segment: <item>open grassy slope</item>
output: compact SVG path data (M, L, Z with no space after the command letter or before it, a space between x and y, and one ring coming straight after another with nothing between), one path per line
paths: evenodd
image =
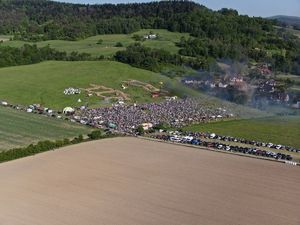
M123 81L133 79L149 83L160 88L160 81L164 82L164 86L171 90L175 90L175 94L187 95L201 98L204 103L208 105L214 105L218 107L222 105L233 110L238 115L244 117L249 117L266 116L266 114L251 108L240 106L208 96L188 88L176 81L156 73L132 67L128 65L111 61L97 61L71 62L49 61L42 63L31 65L2 68L0 70L0 99L16 104L27 105L37 103L41 104L46 107L50 107L58 110L68 106L79 106L87 103L90 107L111 104L106 102L97 97L89 97L83 92L79 95L75 95L67 96L63 94L64 89L69 87L86 88L92 83L99 84L122 91L129 95L132 102L152 102L151 94L142 88L132 87L122 90L121 85ZM83 101L80 103L76 102L79 98Z
M300 148L300 116L287 116L281 117L277 116L275 117L262 118L256 119L238 120L210 123L198 125L193 125L185 128L185 130L196 131L210 132L214 132L218 134L226 135L243 138L251 140L256 140L266 142L271 142L277 144L289 145L290 146Z
M31 65L4 68L0 69L0 98L13 103L26 105L30 104L39 103L45 106L60 109L67 106L78 106L87 103L91 106L100 104L100 98L94 97L88 98L84 92L79 95L75 95L67 96L63 94L64 89L69 87L86 88L91 84L100 84L105 86L123 91L121 87L121 82L130 79L134 79L151 83L158 86L160 81L164 81L166 78L158 74L148 71L135 68L128 65L116 62L108 61L69 62L48 61L42 63ZM142 102L146 102L151 100L151 94L140 88L129 88L124 91L129 94L133 101ZM76 102L79 98L84 102L81 103Z
M85 134L90 133L91 129L85 126L81 126L73 123L37 115L23 112L15 110L8 108L0 107L0 151L10 149L16 147L23 147L41 140L54 140L66 138L72 138L81 134Z
M189 34L185 33L170 32L166 30L157 30L153 29L151 30L142 30L133 34L126 35L122 34L104 35L99 35L87 38L83 40L77 41L68 41L56 40L44 41L35 43L39 47L47 46L47 45L60 51L65 51L69 53L73 51L77 51L81 53L88 53L94 56L111 56L118 51L123 49L129 45L135 42L132 38L134 34L143 35L149 34L150 31L159 35L159 39L155 40L147 40L143 42L143 45L154 48L164 49L174 53L178 52L179 48L174 44L179 41L182 36L189 37ZM35 44L31 43L22 41L8 41L2 44L3 46L22 47L25 43L30 44ZM122 43L124 47L114 47L118 42ZM103 43L99 45L97 43L99 39L103 40Z

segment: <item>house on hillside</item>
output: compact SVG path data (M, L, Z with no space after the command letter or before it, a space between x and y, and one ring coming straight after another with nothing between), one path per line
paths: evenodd
M272 72L268 65L267 64L263 64L257 67L257 68L260 73L264 75L268 75L272 74Z
M156 39L158 37L157 34L147 34L149 35L144 35L144 39L151 39L149 40L153 39Z
M231 85L234 85L239 84L244 82L244 81L243 77L235 76L231 78L230 81Z

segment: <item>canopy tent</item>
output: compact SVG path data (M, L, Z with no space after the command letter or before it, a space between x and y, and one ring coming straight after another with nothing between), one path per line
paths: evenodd
M63 109L63 113L66 114L70 114L75 112L75 110L71 107L67 107Z

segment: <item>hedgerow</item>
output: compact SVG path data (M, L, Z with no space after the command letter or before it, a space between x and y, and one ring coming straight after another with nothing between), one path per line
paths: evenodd
M51 141L47 140L45 141L41 141L36 144L31 144L28 146L24 148L16 148L6 151L0 152L0 163L1 163L21 158L36 155L36 154L48 151L53 150L66 146L74 144L78 144L84 142L86 142L92 140L102 139L112 137L116 137L116 135L112 134L104 134L103 135L101 131L94 131L90 134L89 134L87 139L83 139L83 135L80 135L71 140L70 140L66 138L62 140Z

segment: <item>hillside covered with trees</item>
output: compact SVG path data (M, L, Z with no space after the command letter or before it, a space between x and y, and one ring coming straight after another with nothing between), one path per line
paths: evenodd
M300 74L300 40L295 36L275 27L275 21L266 19L239 15L237 11L229 9L223 9L219 11L213 11L199 4L189 1L165 1L145 3L89 5L62 3L45 0L1 0L0 5L0 34L8 34L13 35L15 40L35 41L59 39L64 40L77 40L99 34L127 34L143 29L165 29L172 31L189 33L192 37L188 39L182 38L178 45L181 49L178 55L168 55L167 53L139 47L135 45L117 54L116 59L137 66L145 68L157 67L156 64L165 63L177 64L182 62L200 68L207 68L208 65L216 60L225 58L240 61L253 60L257 62L269 62L275 70ZM133 53L141 57L140 62L133 62L127 59L134 58Z

